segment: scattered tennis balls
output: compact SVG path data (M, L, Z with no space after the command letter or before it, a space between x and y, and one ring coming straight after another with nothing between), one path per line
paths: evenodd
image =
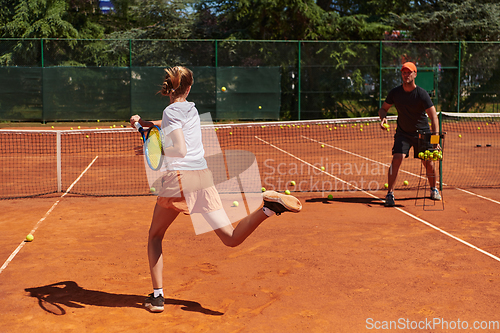
M223 87L222 86L221 91L225 92L226 91L226 87Z
M26 237L26 241L29 242L33 241L34 240L34 236L32 234L28 234Z
M479 130L480 130L480 127L476 128Z
M410 185L408 184L410 183L406 180L402 183L406 186Z
M79 129L81 129L81 126L76 127Z
M389 186L388 183L385 183L384 186L386 188L390 187Z
M51 126L52 129L54 129L54 126Z
M263 192L267 191L266 190L265 187L262 187L261 190Z
M291 192L288 190L287 191L286 189L285 194L290 195Z
M331 193L329 196L328 194L328 199L331 200L333 199L333 195Z
M239 206L239 202L238 201L234 201L233 204L234 207L238 207Z
M290 185L295 186L296 184L296 182L292 180L290 183Z

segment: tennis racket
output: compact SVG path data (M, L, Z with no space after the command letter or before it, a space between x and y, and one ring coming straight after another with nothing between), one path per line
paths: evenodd
M140 122L135 122L135 126L140 133L144 142L144 153L146 157L146 160L149 166L152 170L156 171L160 169L163 163L163 142L161 129L155 125L151 126L147 131L138 123Z

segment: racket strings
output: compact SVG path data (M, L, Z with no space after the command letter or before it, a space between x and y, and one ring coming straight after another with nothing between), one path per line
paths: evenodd
M161 135L157 129L153 128L149 133L148 138L146 142L146 152L148 160L152 168L156 170L161 166L162 160L162 144Z

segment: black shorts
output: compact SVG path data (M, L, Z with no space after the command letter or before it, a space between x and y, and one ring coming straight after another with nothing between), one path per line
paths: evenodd
M411 147L413 146L414 158L418 158L418 153L427 151L425 150L433 151L434 149L433 145L429 141L421 139L417 137L408 136L397 132L394 136L394 144L392 150L392 154L404 154L407 159L409 156L409 152Z

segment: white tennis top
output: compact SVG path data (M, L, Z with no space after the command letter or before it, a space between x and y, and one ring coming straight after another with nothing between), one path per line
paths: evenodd
M165 156L166 162L166 170L201 170L207 168L207 164L204 158L204 150L202 140L200 117L194 103L186 101L184 102L178 102L171 104L165 108L163 112L161 129L164 135L170 134L173 130L182 129L186 144L187 152L185 158L178 158Z

